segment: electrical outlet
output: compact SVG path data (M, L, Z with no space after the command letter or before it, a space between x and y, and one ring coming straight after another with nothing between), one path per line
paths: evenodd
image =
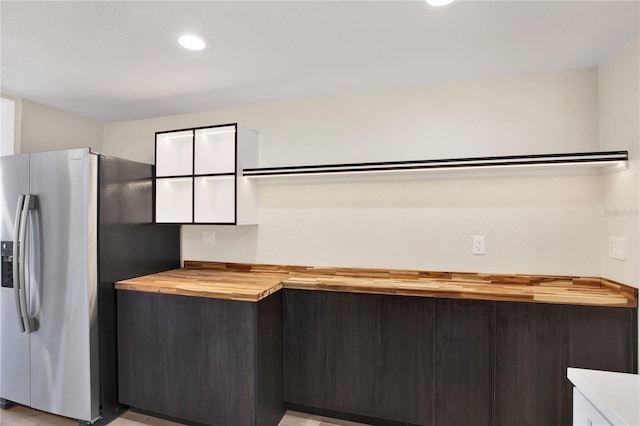
M609 258L625 261L625 238L617 237L610 237L609 246Z
M473 244L472 253L475 255L484 255L485 253L485 236L473 236Z
M202 231L202 245L205 246L215 246L215 232L211 231Z

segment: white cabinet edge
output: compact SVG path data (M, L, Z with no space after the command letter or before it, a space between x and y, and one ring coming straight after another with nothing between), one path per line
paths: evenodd
M632 374L584 369L569 367L567 371L567 377L574 385L594 406L600 412L614 425L640 425L640 383L638 374Z

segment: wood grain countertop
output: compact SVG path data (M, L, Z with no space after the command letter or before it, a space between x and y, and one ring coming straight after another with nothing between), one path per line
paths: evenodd
M116 283L116 289L149 292L154 292L171 294L256 302L283 288L282 283L288 276L288 274L267 272L268 273L256 272L227 271L212 269L200 269L182 268L126 280Z
M586 277L439 272L400 270L314 267L186 261L183 268L116 282L116 289L256 302L283 288L412 296L560 304L637 308L637 288L600 278Z

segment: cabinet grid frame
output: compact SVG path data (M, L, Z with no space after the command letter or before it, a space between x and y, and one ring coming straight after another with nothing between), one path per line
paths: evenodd
M237 225L238 195L237 191L238 169L238 123L223 124L202 126L159 131L155 132L154 141L154 176L152 184L153 186L153 220L155 224L182 225ZM234 173L221 173L199 174L195 174L195 132L198 130L233 126L234 130ZM195 177L206 177L208 176L233 176L234 192L233 221L229 222L195 222ZM156 198L157 196L157 179L170 179L172 178L191 178L191 222L157 222L157 215ZM158 135L191 131L192 158L191 161L191 175L184 175L157 176Z

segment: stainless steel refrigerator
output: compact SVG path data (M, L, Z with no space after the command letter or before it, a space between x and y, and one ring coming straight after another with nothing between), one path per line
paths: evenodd
M179 226L153 225L153 166L95 154L89 148L0 157L0 159L2 272L0 295L0 400L3 409L15 403L75 419L84 424L110 421L121 409L117 397L116 299L113 284L118 280L179 267Z

